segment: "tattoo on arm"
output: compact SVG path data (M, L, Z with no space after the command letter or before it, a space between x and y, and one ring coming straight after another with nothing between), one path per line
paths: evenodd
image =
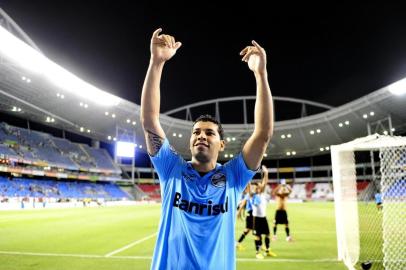
M151 149L149 150L153 153L149 153L152 155L155 155L160 149L163 144L164 140L164 138L163 138L149 130L145 130L147 131L147 136L149 143L148 143Z

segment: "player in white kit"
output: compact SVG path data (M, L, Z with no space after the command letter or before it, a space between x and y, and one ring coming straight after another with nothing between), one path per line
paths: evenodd
M254 222L254 232L255 237L256 259L263 259L264 255L260 253L260 251L262 244L262 237L264 234L265 247L266 249L265 256L270 256L274 257L277 255L270 250L270 232L268 222L266 216L266 212L268 200L264 191L268 181L268 171L267 167L263 165L262 170L263 175L262 177L262 181L256 185L256 193L252 199L252 203Z

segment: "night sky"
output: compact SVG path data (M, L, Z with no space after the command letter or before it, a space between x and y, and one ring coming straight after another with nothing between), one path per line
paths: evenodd
M174 4L167 0L164 4L154 4L135 1L0 1L0 7L14 19L48 57L84 79L105 90L139 104L142 86L149 59L149 43L152 32L160 26L164 32L173 36L184 44L165 67L161 88L163 101L160 106L162 112L195 102L227 96L255 95L255 81L246 64L240 61L239 51L254 39L264 47L268 54L268 68L270 85L274 95L301 98L337 106L374 91L406 76L406 8L398 4L345 4L305 5L297 6L292 3L281 6L262 6L260 2L249 1L239 5L235 0L226 6L220 6L204 1L192 1L188 4Z

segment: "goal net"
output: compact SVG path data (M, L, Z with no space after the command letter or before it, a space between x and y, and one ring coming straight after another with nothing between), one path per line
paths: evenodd
M336 221L338 259L343 261L348 269L372 269L405 270L406 266L406 137L385 136L375 134L346 143L331 147L331 151ZM362 155L367 156L369 160L368 174L359 174L358 158L362 159ZM366 177L370 179L361 179Z

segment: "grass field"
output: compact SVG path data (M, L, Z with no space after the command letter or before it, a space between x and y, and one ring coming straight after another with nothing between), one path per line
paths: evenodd
M383 261L383 255L382 248L383 244L382 231L382 211L377 210L375 202L362 202L358 204L359 217L363 217L359 219L360 233L360 254L358 266L360 265L360 262L370 261L373 260L374 262L370 270L384 270L382 259Z
M149 269L160 212L160 205L89 208L56 210L52 209L44 210L6 211L0 212L0 270L28 269L45 270L72 270L92 269L105 270L120 270ZM290 204L288 210L294 242L289 243L285 241L285 233L282 225L278 231L278 241L271 243L271 247L278 257L260 260L255 259L254 244L251 235L242 242L246 250L237 252L237 269L318 270L316 269L342 270L346 269L342 263L336 261L336 241L334 215L334 207L332 203L305 203L301 204ZM240 236L244 226L243 221L238 221L236 232L236 239ZM275 205L269 205L268 220L272 220Z

